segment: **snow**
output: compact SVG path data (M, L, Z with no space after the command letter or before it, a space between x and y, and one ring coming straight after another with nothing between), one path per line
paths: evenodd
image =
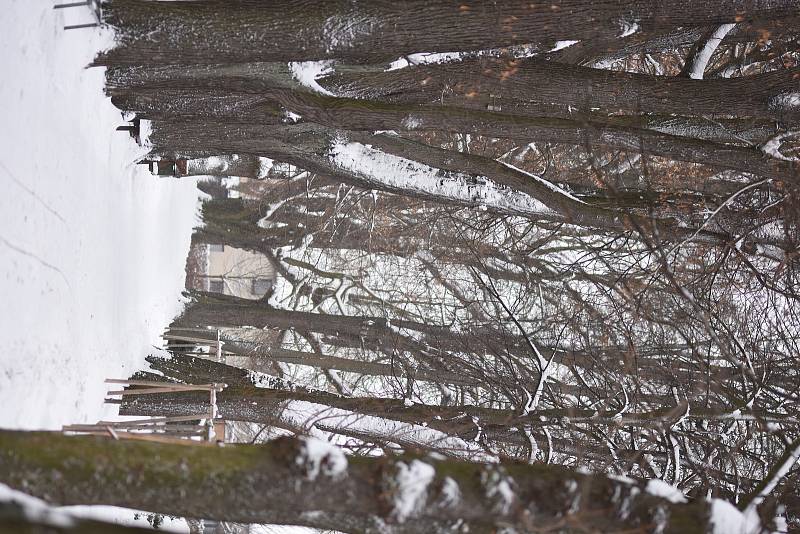
M470 183L471 177L459 173L445 172L418 162L382 152L368 145L340 140L331 145L329 156L334 164L370 181L380 183L393 188L421 192L440 198L468 202L522 215L540 215L553 213L545 205L526 194L517 192L498 186L486 177L480 177L476 183Z
M468 52L440 52L436 53L426 52L413 53L401 57L391 62L385 71L397 70L417 65L430 65L452 63L475 57L494 57L509 56L513 58L523 58L532 57L541 52L536 46L528 45L513 45L505 47L480 50ZM573 45L580 41L557 41L551 52Z
M13 502L20 506L26 518L55 527L67 528L74 525L77 517L142 528L150 528L147 518L148 512L131 510L126 514L121 516L119 508L110 506L52 506L43 501L0 483L0 502ZM167 516L163 516L163 522L158 530L165 532L189 532L185 521Z
M556 42L554 47L549 52L555 52L571 46L581 41L577 40L562 40Z
M586 204L585 202L572 195L562 188L553 183L534 174L523 170L508 163L500 162L505 166L525 175L531 178L538 183L543 185L552 191L571 200L582 204Z
M398 70L413 65L428 65L455 62L461 60L466 54L462 52L447 52L443 53L414 53L397 59L390 64L386 71Z
M720 499L712 499L710 504L711 512L709 523L711 534L754 534L761 531L757 514L745 514L740 511L732 504L727 501Z
M516 499L515 493L512 487L511 479L504 475L502 471L496 468L491 468L482 473L482 478L486 492L486 497L493 503L493 507L498 514L505 515L509 512Z
M640 30L640 27L637 21L621 20L620 19L619 24L621 31L618 37L620 38L624 38L632 35Z
M294 427L310 427L315 425L324 428L371 434L391 442L411 443L424 447L445 451L450 455L481 462L497 462L496 458L487 454L476 444L424 426L369 415L365 415L312 402L294 400L284 404L279 417Z
M788 474L800 458L800 443L796 443L783 460L783 462L774 473L771 474L770 478L764 486L750 503L747 507L749 511L755 512L756 507L760 505L765 499Z
M86 9L53 10L49 2L6 1L3 6L6 25L0 39L3 72L12 73L0 85L0 103L6 127L0 130L0 179L6 198L0 219L0 292L3 296L0 335L4 341L0 369L0 427L58 430L63 424L93 422L113 414L115 409L103 405L106 377L128 377L132 371L145 367L144 358L166 324L183 308L180 295L184 282L184 266L197 211L197 196L194 181L158 178L133 162L142 152L126 133L113 131L122 121L120 114L103 95L104 70L84 68L98 50L111 45L110 35L91 29L63 31L62 26L92 17Z
M264 157L258 157L259 165L259 169L257 175L257 179L262 179L267 177L275 162L272 159Z
M332 62L328 61L306 61L304 62L290 62L289 67L298 83L316 92L329 96L336 96L318 84L316 80L326 74L332 71Z
M401 461L396 464L398 471L392 484L393 494L393 503L392 514L398 523L402 523L409 518L414 516L425 504L427 497L427 489L435 475L435 470L431 465L416 459L407 464Z
M346 472L348 463L346 458L342 450L324 440L313 437L303 437L299 439L304 443L296 460L297 465L305 467L307 476L311 480L315 480L320 473L329 477L338 477Z
M445 477L442 485L440 502L441 506L448 508L457 506L461 501L461 492L458 483L453 479L449 477Z
M124 120L103 93L104 70L84 68L99 50L111 45L111 35L96 29L63 31L63 25L91 22L91 15L85 7L53 10L51 2L6 0L3 4L4 27L0 39L2 70L8 74L0 85L0 99L5 128L0 129L0 183L4 189L0 229L0 336L4 340L0 365L0 428L59 429L63 424L92 422L116 416L116 407L103 404L106 377L127 377L135 370L146 367L144 358L158 341L162 329L182 308L185 263L192 228L197 222L197 195L194 181L158 178L133 162L145 152L125 133L114 131ZM110 514L122 521L131 521L134 514L114 508L64 508L78 515Z
M797 158L788 157L781 153L780 148L784 139L793 137L800 134L798 131L782 132L774 136L767 141L761 146L761 150L766 154L774 158L786 161L797 161Z
M784 92L770 99L770 107L774 109L788 109L800 107L800 92Z
M48 504L41 500L10 488L4 484L0 484L0 502L13 502L20 506L25 517L32 521L37 521L54 527L67 528L74 526L75 522L72 516L49 506Z
M655 496L663 498L673 503L685 503L687 500L683 493L678 489L662 480L658 479L650 479L647 483L645 490L648 493Z
M718 47L724 38L736 25L732 23L720 25L714 32L696 56L693 62L688 76L693 79L703 79L705 70L714 52Z
M285 115L286 120L292 123L296 123L300 121L302 118L302 116L298 114L291 111L287 111L286 110Z

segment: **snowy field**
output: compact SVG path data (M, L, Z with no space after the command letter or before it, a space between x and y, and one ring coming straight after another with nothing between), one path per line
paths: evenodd
M124 121L103 93L103 69L84 69L98 50L111 46L111 36L96 29L62 30L63 25L92 22L91 13L83 7L54 11L53 2L42 0L2 0L0 105L3 119L0 131L0 303L0 407L0 428L57 429L63 424L95 421L115 414L113 407L103 405L105 377L125 377L145 364L144 359L163 327L180 311L185 259L189 246L191 230L197 221L197 195L193 181L156 178L133 163L142 151L125 133L113 131Z

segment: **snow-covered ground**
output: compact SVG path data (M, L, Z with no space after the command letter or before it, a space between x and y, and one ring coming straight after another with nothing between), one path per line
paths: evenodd
M42 0L3 0L0 15L3 30L0 34L0 107L2 114L0 136L0 340L0 428L57 429L63 424L94 421L114 414L114 408L103 405L105 377L125 377L145 364L144 359L163 327L180 311L185 262L192 227L197 223L197 194L194 181L153 178L144 167L132 164L142 152L126 133L113 131L124 121L103 93L103 69L84 69L98 50L111 46L111 36L96 29L62 30L63 25L91 22L92 16L86 7L52 10L53 2Z

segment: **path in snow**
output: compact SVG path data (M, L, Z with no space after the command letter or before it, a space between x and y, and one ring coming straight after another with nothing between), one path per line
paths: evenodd
M103 407L105 377L125 377L145 364L144 359L162 329L181 308L184 267L192 227L197 223L197 194L193 182L157 178L132 163L141 151L126 134L113 130L123 123L120 114L103 95L103 69L84 69L97 51L110 45L110 36L95 29L62 31L63 24L91 22L89 11L82 7L53 11L51 1L3 0L2 7L0 106L2 117L0 137L0 345L0 427L33 428L59 428L61 424L91 421L114 414L112 407Z

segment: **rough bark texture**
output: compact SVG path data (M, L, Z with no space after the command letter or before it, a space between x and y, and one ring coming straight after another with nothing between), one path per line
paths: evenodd
M781 106L776 99L779 95L797 92L800 69L795 68L736 78L700 80L622 72L560 64L535 58L517 60L501 58L462 61L449 64L422 66L372 74L331 76L330 81L322 80L322 84L336 94L353 98L372 99L396 103L439 103L486 109L487 105L499 106L511 113L532 114L525 109L529 103L552 104L584 110L598 108L607 112L672 114L685 116L744 117L769 117L779 120L796 120L800 114L797 106Z
M156 89L150 90L113 91L112 102L121 109L132 110L144 118L161 121L179 121L187 129L203 128L203 121L231 121L243 124L280 126L285 123L284 109L300 115L302 121L332 128L363 132L386 130L401 132L437 131L472 134L527 143L560 143L592 148L620 149L630 153L639 153L755 174L788 181L798 181L798 166L791 162L766 157L758 148L721 143L688 135L674 135L651 129L624 125L624 118L611 118L603 120L531 116L506 107L503 112L493 112L477 107L460 107L456 102L445 105L392 103L325 96L283 89L267 91L261 96L227 94L225 98L215 94ZM734 104L728 104L727 110L742 109ZM414 150L403 155L414 159ZM677 90L669 95L682 94Z
M515 0L489 4L476 0L429 2L425 0L378 1L213 0L202 2L151 2L139 0L112 0L106 3L106 22L122 30L122 45L98 58L98 64L207 62L224 61L290 61L344 58L354 62L382 61L418 51L443 52L476 50L566 39L615 38L636 27L646 32L683 26L714 25L727 22L775 19L796 14L797 5L794 0L720 0L711 4L702 4L688 0L609 0L590 2L579 0L550 0L543 2Z
M217 447L194 445L170 445L130 441L115 441L98 437L67 437L57 433L0 431L0 480L13 487L57 504L111 504L183 516L199 516L239 522L289 523L354 532L454 532L494 532L503 525L527 532L538 527L570 532L588 528L608 532L637 529L679 533L705 532L709 523L709 503L701 501L678 505L647 493L640 484L609 479L601 475L580 474L561 467L512 463L496 466L408 456L373 458L349 457L346 469L340 469L341 453L325 448L318 455L308 452L321 445L296 438L282 438L263 445ZM431 477L418 483L416 498L410 498L401 474L420 468Z

